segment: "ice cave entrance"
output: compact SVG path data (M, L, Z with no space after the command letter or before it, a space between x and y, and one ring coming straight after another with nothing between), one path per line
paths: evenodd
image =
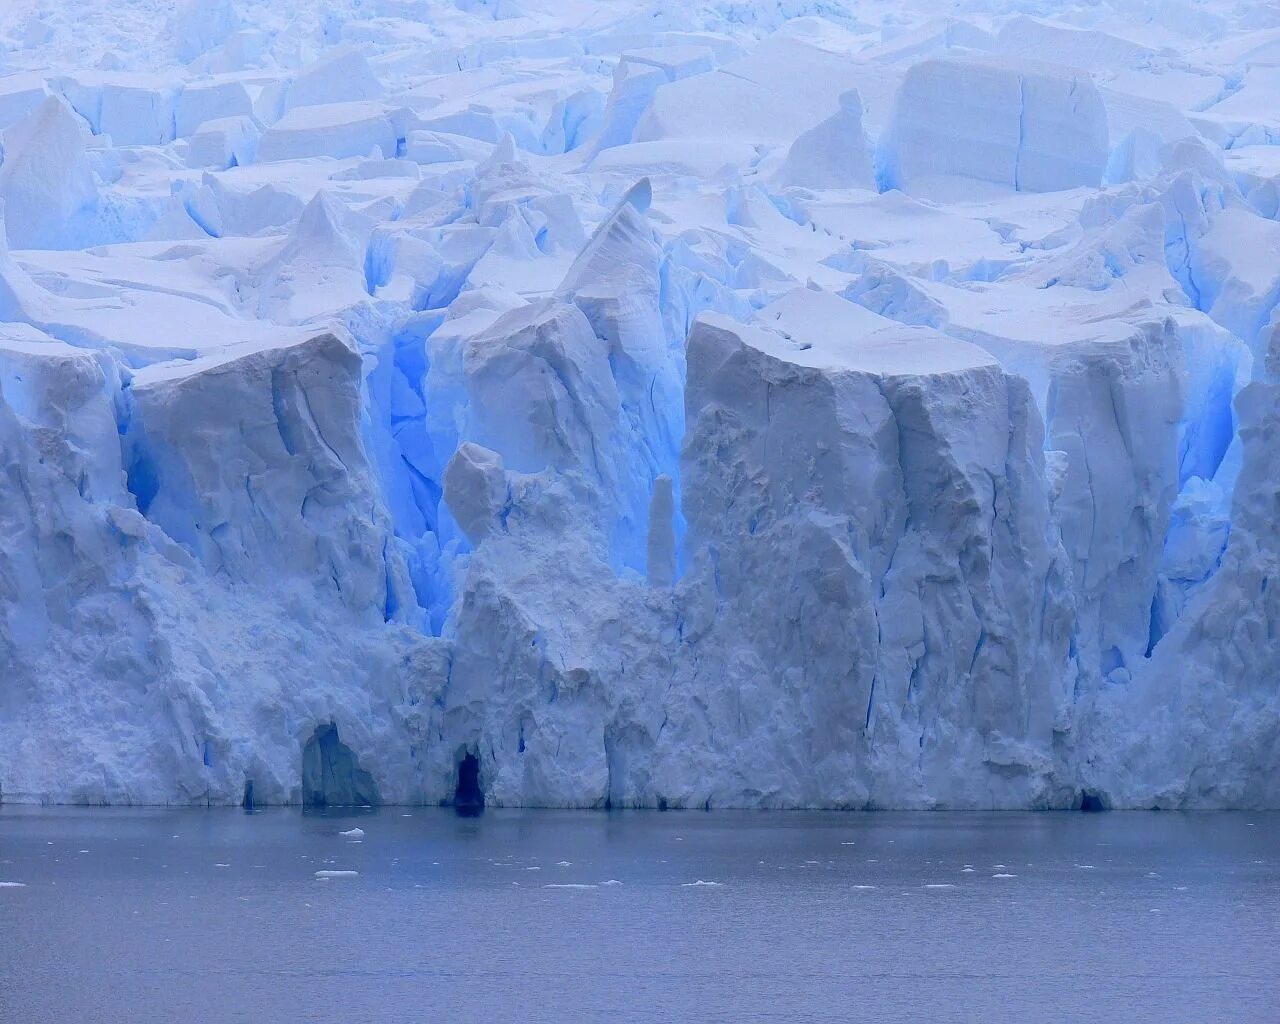
M467 817L478 816L484 809L484 794L480 782L480 766L477 757L473 754L468 753L458 762L457 782L454 801L454 805L457 815Z
M1102 812L1108 809L1108 801L1101 795L1087 790L1082 792L1079 807L1080 812L1093 813Z
M317 727L313 735L304 747L302 763L302 798L304 807L319 808L333 806L376 806L380 801L371 773L360 768L356 756L340 739L336 725L329 723Z

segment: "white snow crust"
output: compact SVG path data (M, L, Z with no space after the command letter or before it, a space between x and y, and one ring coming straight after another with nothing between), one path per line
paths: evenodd
M486 806L931 808L1280 807L1280 290L1280 9L1271 0L727 1L652 4L636 0L121 0L9 1L0 19L0 799L25 802L269 804L340 792L391 803L452 801L471 757Z

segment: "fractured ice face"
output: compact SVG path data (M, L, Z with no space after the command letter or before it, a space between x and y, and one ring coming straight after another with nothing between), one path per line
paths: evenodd
M459 801L464 805L992 807L1280 805L1274 437L1280 315L1276 14L1265 0L1141 7L1115 2L1032 15L961 3L940 20L926 4L785 10L774 4L396 3L281 4L231 0L178 5L156 47L154 13L135 2L0 11L6 76L0 83L0 787L7 799L229 803Z

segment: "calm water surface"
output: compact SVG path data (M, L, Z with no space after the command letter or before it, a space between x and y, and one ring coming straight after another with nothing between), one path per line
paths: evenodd
M0 911L0 1020L6 1024L340 1021L382 1022L807 1021L1264 1024L1280 1023L1280 815L652 813L496 812L468 821L434 809L391 809L346 816L222 810L43 809L0 807L0 883ZM356 871L357 876L317 880L316 871ZM357 825L366 833L359 841L338 834Z

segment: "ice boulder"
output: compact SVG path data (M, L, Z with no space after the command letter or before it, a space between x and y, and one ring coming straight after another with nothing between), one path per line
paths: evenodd
M444 475L444 497L453 515L472 543L477 543L499 524L499 516L507 500L508 488L502 458L497 453L471 442L464 442L450 461Z
M1106 110L1098 90L1087 73L1047 63L975 56L934 58L910 67L900 86L879 153L881 185L909 192L954 197L982 188L975 183L1032 193L1100 185L1108 162L1109 144Z

